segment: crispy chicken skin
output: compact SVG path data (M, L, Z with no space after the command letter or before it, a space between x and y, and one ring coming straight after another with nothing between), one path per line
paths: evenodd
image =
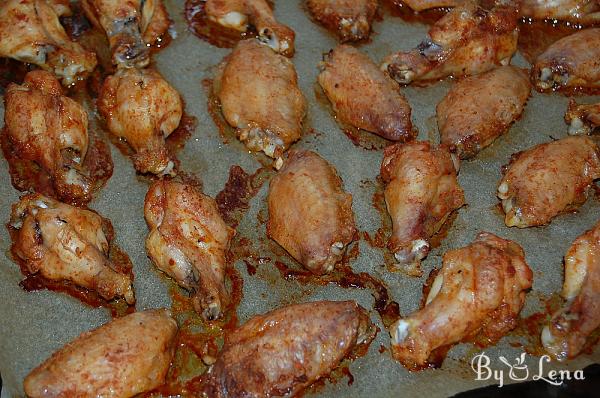
M473 243L463 248L444 253L442 268L436 276L423 308L408 316L397 321L391 328L392 355L408 368L421 368L426 365L432 351L437 348L459 342L476 334L484 336L490 343L494 343L516 326L517 319L525 299L525 291L532 286L532 272L525 261L523 249L515 242L503 239L489 233L483 232L478 235Z
M308 386L320 378L327 375L335 368L359 346L368 346L375 335L375 329L366 311L353 301L321 301L287 306L252 318L225 338L225 343L216 362L208 371L204 391L207 396L216 398L235 397L246 397L295 396Z
M337 34L342 42L363 40L369 37L371 29L371 25L377 11L378 5L378 0L307 0L306 5L313 18L319 22L325 27L331 31Z
M258 33L258 39L269 46L276 52L289 57L294 55L294 45L295 33L291 28L276 21L270 6L268 0L206 0L205 7L206 15L212 20L225 27L245 32L249 25L253 25Z
M600 88L600 68L598 64L600 57L600 28L580 30L557 41L548 47L536 60L531 70L531 76L537 91L557 90L569 88Z
M476 155L479 151L488 146L498 137L506 132L511 123L521 116L530 93L531 87L527 73L521 69L510 66L503 66L482 74L465 78L456 83L436 108L436 115L442 143L447 145L463 159L470 158Z
M318 81L330 101L339 119L343 122L374 133L390 140L396 141L413 139L416 135L411 122L411 107L400 91L400 87L388 76L381 71L368 57L350 45L340 45L329 53L322 65L322 71L318 77Z
M299 139L302 133L302 121L306 113L306 101L298 86L297 76L293 63L288 59L275 53L267 46L261 44L256 40L251 39L240 41L229 56L224 61L215 75L213 90L215 96L219 99L224 117L231 126L237 129L238 138L252 151L262 151L268 156L277 160L276 166L281 166L281 155L291 144Z
M571 99L569 103L568 109L565 115L565 121L569 127L567 132L571 135L591 135L600 125L600 103L588 104L577 104L575 100Z
M418 12L430 9L437 8L447 8L459 6L465 3L469 2L469 0L402 0L402 3L408 6L414 11Z
M39 194L26 194L13 207L11 215L10 226L16 230L16 238L13 243L13 252L25 262L28 271L33 274L39 273L46 278L55 281L69 281L78 286L95 291L103 298L107 300L124 297L129 305L135 302L131 277L126 270L121 269L108 258L111 237L105 231L102 217L96 213L65 204Z
M521 228L548 224L558 214L576 208L587 199L587 191L595 179L600 178L600 150L596 144L587 137L579 137L569 137L535 146L528 150L513 155L504 175L499 184L497 195L501 200L505 215L505 224L510 227L515 226Z
M213 320L220 317L230 298L225 285L226 253L235 231L226 225L220 215L215 200L198 192L193 186L168 180L160 180L152 184L146 196L144 210L145 218L150 230L146 240L146 249L150 258L159 269L175 279L179 285L194 292L193 302L195 310L208 320Z
M444 78L448 76L458 76L478 74L492 69L500 64L507 65L517 48L518 28L518 9L511 3L498 5L490 11L483 9L471 2L455 8L439 20L430 28L428 36L414 49L407 52L399 52L386 57L381 68L402 85L417 81L429 81Z
M546 350L559 360L575 357L581 352L589 335L600 327L600 223L597 223L594 227L577 238L573 243L565 256L565 279L561 295L567 301L565 307L557 312L549 323L542 331L541 340Z
M347 246L353 239L356 230L352 208L352 196L343 190L342 181L333 167L328 162L312 151L291 151L282 170L271 180L268 198L269 219L267 226L267 235L288 251L295 259L312 272L319 274L332 271L336 263L340 260Z
M109 131L116 136L126 139L135 152L133 159L135 167L139 172L161 175L173 173L174 163L171 159L165 144L165 140L179 125L183 111L183 104L179 93L154 70L148 69L127 68L118 70L115 74L107 77L101 89L97 103L98 109L106 121Z
M82 0L82 5L86 15L97 28L106 33L111 50L113 63L118 67L136 67L143 68L149 64L149 46L155 44L166 34L171 22L164 6L162 0L129 0L125 1L113 0Z
M413 265L419 271L420 260L427 256L430 248L429 239L438 232L451 213L464 205L464 193L457 180L458 161L444 145L434 147L428 140L390 146L385 149L380 174L386 187L384 192L387 208L392 220L393 232L388 244L389 250L393 252L400 265Z
M54 188L60 198L70 201L80 201L85 202L91 199L92 182L82 167L88 148L88 116L86 111L80 104L64 95L60 83L52 73L40 69L27 74L22 85L11 83L5 93L5 132L15 152L21 158L35 162L51 177Z
M536 19L546 19L567 21L582 24L588 24L597 23L600 19L600 2L596 0L521 0L521 15L525 17Z
M177 325L167 310L161 309L133 313L123 317L117 318L98 328L84 333L57 351L43 363L31 371L24 381L25 394L31 398L70 397L98 397L127 398L153 389L164 383L174 351L175 336L177 332Z
M52 72L61 79L62 83L67 86L84 77L95 68L97 62L95 53L87 51L77 43L70 40L59 20L60 16L68 15L71 11L67 3L56 0L5 0L0 5L0 57L10 57L22 62L34 64L48 71Z

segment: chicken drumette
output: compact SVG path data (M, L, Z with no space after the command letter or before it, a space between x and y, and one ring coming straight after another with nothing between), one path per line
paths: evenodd
M282 246L299 262L308 269L317 274L331 271L342 256L347 245L351 242L356 231L352 209L352 196L342 190L342 182L335 169L326 161L314 152L308 151L291 151L284 167L271 181L268 198L269 216L267 227L267 235Z
M447 8L460 6L473 0L402 0L402 3L408 6L413 10L418 12L430 9L439 8Z
M568 132L571 135L590 135L600 127L600 103L588 104L577 104L575 100L571 99L569 103L568 109L565 115L565 122L569 125Z
M294 42L295 34L293 30L287 26L280 23L276 20L268 0L207 0L205 4L205 10L207 17L225 27L234 29L243 32L247 31L248 25L253 25L258 33L258 39L266 44L276 52L291 57L294 53Z
M105 119L109 130L112 134L125 139L135 152L133 157L135 168L142 173L151 173L161 175L172 174L174 165L165 146L165 140L178 126L182 117L183 105L179 93L163 79L159 73L151 69L126 68L118 70L116 74L107 77L102 87L97 103L98 109Z
M447 95L437 106L437 120L442 143L447 145L463 159L473 157L482 149L488 146L498 137L507 131L511 123L521 115L530 93L531 87L528 76L525 71L511 66L503 66L482 74L465 78L454 85Z
M511 2L498 5L490 11L483 9L472 2L454 8L431 27L427 38L415 49L390 55L382 64L382 69L401 84L409 84L415 81L426 81L444 78L451 75L457 76L478 74L492 69L500 64L507 65L517 48L518 28L518 10Z
M543 19L560 20L583 24L590 24L597 23L600 19L600 2L597 0L554 0L550 1L546 0L522 0L520 5L521 9L521 15L525 17L536 19Z
M291 144L299 139L302 133L302 121L306 112L306 101L298 86L297 76L293 63L287 58L277 54L268 47L253 39L239 42L232 52L220 66L214 80L213 93L220 101L224 117L231 126L237 129L238 138L252 151L263 151L267 156L276 159L276 168L281 166L281 155Z
M207 373L203 391L207 396L216 398L235 397L265 397L285 395L294 396L321 377L326 376L357 348L369 345L375 334L375 328L372 324L366 311L353 301L334 302L321 301L302 304L290 305L250 319L245 324L226 336L224 345L216 362Z
M428 141L392 145L385 150L380 173L385 185L385 200L393 225L393 233L388 243L389 250L393 252L400 265L409 266L419 272L420 260L427 256L430 249L429 239L438 232L451 213L464 205L464 193L457 180L458 161L448 150L446 146L433 147Z
M49 358L30 372L24 381L24 391L29 398L67 397L98 397L129 398L153 389L164 383L175 349L176 323L166 309L137 312L115 319L96 329L84 333L57 351Z
M600 222L576 239L565 256L565 276L563 288L561 295L567 301L566 306L555 314L549 324L543 329L541 337L542 342L547 351L560 360L572 358L578 355L583 348L589 335L600 327Z
M306 5L313 17L328 29L336 33L342 42L363 40L368 38L371 30L371 24L375 16L378 5L378 0L307 0Z
M521 228L548 224L558 214L575 208L584 203L587 197L587 191L595 179L600 178L600 150L596 144L587 137L580 136L565 138L555 141L538 145L528 150L513 155L505 173L499 184L497 196L502 200L502 207L506 214L505 222L508 227L515 226Z
M435 277L423 308L407 317L398 320L391 328L392 351L394 358L410 369L428 366L428 358L435 349L459 342L476 334L484 337L492 344L516 326L517 318L525 299L525 291L532 286L532 272L525 261L523 249L514 242L500 238L490 233L480 233L469 246L444 253L442 268Z
M77 43L70 40L59 20L60 16L70 15L71 11L67 2L56 0L5 0L0 5L0 57L9 57L20 61L37 65L42 68L52 72L59 77L64 85L70 85L80 78L84 77L95 68L97 62L95 53L87 51Z
M156 44L166 34L171 22L164 6L162 0L130 0L126 1L112 0L82 0L82 5L86 15L97 28L105 32L111 49L113 62L117 67L146 67L149 62L149 46Z
M322 65L322 71L318 77L319 83L332 104L338 118L343 122L379 135L387 139L397 141L401 140L405 141L414 138L416 134L411 122L411 109L409 104L401 93L398 85L388 76L381 71L368 57L349 45L342 45L331 51Z
M144 213L150 232L146 240L146 249L151 259L158 268L176 280L179 285L194 292L193 304L196 311L202 314L205 319L214 320L221 316L224 308L229 303L229 296L225 284L226 252L235 231L225 224L220 215L215 200L200 193L192 186L172 181L160 180L153 184L146 195Z
M38 194L26 194L13 207L9 226L16 231L12 252L23 261L28 272L32 274L39 273L46 278L55 281L69 281L78 286L95 291L103 298L107 300L124 297L128 304L133 304L135 301L130 270L112 262L109 258L109 251L112 238L112 233L103 218L96 213L68 205Z

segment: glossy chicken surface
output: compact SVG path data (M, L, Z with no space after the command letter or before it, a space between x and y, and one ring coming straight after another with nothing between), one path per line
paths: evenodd
M149 256L157 267L171 277L181 286L192 291L194 308L207 320L219 319L229 301L229 296L225 284L226 254L235 231L227 226L220 215L215 200L199 192L193 186L168 180L161 180L152 184L145 198L144 213L150 231L146 239L146 249Z
M600 223L597 223L594 227L577 238L573 243L565 256L565 274L564 283L561 295L566 301L565 307L557 312L549 323L542 331L541 339L545 349L557 359L562 360L575 357L582 351L589 336L600 327Z
M506 66L517 49L518 27L518 11L512 2L501 4L488 12L470 1L463 5L453 9L430 28L428 35L415 49L405 52L401 51L386 57L381 68L401 84L409 84L416 81L430 81L452 76L473 75L487 71L501 64Z
M377 12L378 4L378 0L307 0L306 5L313 18L329 30L337 34L342 42L363 40L368 38L370 34L372 22Z
M408 6L413 10L418 12L430 9L439 8L447 8L459 6L469 2L469 0L402 0L402 3Z
M105 32L111 49L113 62L118 68L125 67L136 67L143 68L149 64L149 46L156 44L166 34L171 22L164 6L162 0L130 0L126 1L112 0L82 0L82 5L86 15L97 28Z
M596 0L521 0L521 15L535 19L546 19L566 21L582 24L590 24L600 22L600 2Z
M104 299L109 300L123 297L129 305L135 302L132 281L129 271L124 269L109 259L109 250L112 237L106 231L103 218L94 212L68 205L38 194L26 194L13 207L11 215L10 226L16 230L16 238L13 242L13 251L26 265L27 271L32 274L39 273L46 278L55 281L69 281L78 286L95 291Z
M77 43L70 40L60 22L59 17L69 15L71 11L67 3L57 0L5 0L0 5L0 57L13 58L22 62L34 64L57 75L65 86L69 86L92 71L97 64L96 55L92 52L87 51Z
M516 326L517 320L525 299L525 293L532 285L532 272L525 261L523 249L516 243L485 232L478 234L473 243L463 248L446 252L443 257L443 265L433 282L424 307L410 315L397 321L391 328L392 355L409 369L421 368L427 365L431 353L438 348L455 343L476 335L484 337L489 343L494 343Z
M295 396L308 386L320 378L328 375L345 358L349 356L358 348L368 346L375 335L375 328L372 324L366 311L353 301L332 302L327 300L287 306L252 318L230 334L226 336L225 343L215 364L211 367L206 376L205 394L210 397L220 398L229 397L248 397Z
M127 68L118 70L116 74L107 77L102 87L97 103L98 109L106 121L109 131L116 136L125 139L135 152L133 158L135 167L139 172L161 175L173 173L174 164L165 145L165 140L179 125L183 111L183 104L179 93L154 70L148 69Z
M86 111L79 103L64 95L60 83L52 73L40 70L27 73L22 85L11 83L6 90L4 98L5 110L5 132L9 141L18 157L35 162L46 173L50 176L55 190L60 198L72 202L79 201L86 202L91 199L92 181L82 166L88 150L88 116Z
M221 65L214 80L213 93L219 99L224 117L231 126L237 129L238 138L252 151L263 151L267 156L276 159L276 166L280 166L282 154L291 144L299 139L302 133L302 121L306 113L306 101L298 86L297 76L293 63L287 58L277 54L268 47L255 40L251 39L239 42L232 52Z
M436 115L442 143L447 145L463 159L470 158L476 155L479 151L488 146L498 137L507 131L511 123L521 116L530 93L531 87L527 73L523 70L510 66L503 66L482 74L465 78L456 83L436 108Z
M536 60L532 67L531 74L535 86L539 91L581 88L600 88L600 69L598 62L600 55L600 28L581 30L557 41L548 47Z
M293 56L295 51L294 46L295 32L287 26L278 22L275 18L268 0L207 0L205 6L205 12L210 19L225 27L244 32L248 29L248 25L254 26L258 34L258 39L270 47L276 52L289 57Z
M292 151L279 173L271 180L268 198L269 218L267 226L267 235L288 251L295 259L312 272L319 274L332 271L336 263L340 261L347 245L352 241L356 230L352 208L352 196L343 190L342 181L333 167L328 162L312 151Z
M396 259L400 265L412 265L418 272L420 261L426 257L430 249L430 238L438 232L451 213L464 205L464 193L457 180L458 160L451 155L446 146L434 147L428 140L403 144L396 144L385 149L380 174L385 185L385 201L392 220L393 232L388 244L388 249L393 252Z
M410 105L402 94L398 85L388 76L381 71L368 57L350 45L341 45L331 51L322 65L322 71L318 77L318 81L330 101L337 116L342 122L374 133L390 140L409 140L415 137L416 133L412 126Z
M538 145L530 149L513 155L505 173L499 184L497 196L501 199L505 217L505 224L510 227L515 226L521 228L548 224L554 217L563 212L573 210L586 201L588 189L595 179L600 178L600 149L593 141L586 137L570 137Z
M174 351L175 336L177 332L177 324L168 311L161 309L133 313L124 317L115 319L96 329L84 333L57 351L49 358L29 373L24 382L25 393L31 398L64 397L100 397L127 398L153 389L164 383Z
M565 121L569 127L567 132L571 135L588 135L594 133L599 126L600 128L600 103L588 104L577 104L575 100L571 99L569 103L568 109L565 115Z

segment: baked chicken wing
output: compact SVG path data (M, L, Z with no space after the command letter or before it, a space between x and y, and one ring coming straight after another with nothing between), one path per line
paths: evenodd
M435 147L427 141L405 143L386 147L381 167L381 176L386 186L384 194L387 208L392 220L393 232L388 244L389 250L393 252L400 265L411 265L419 271L420 260L426 257L430 249L430 238L439 231L451 213L464 205L464 193L457 180L458 160L443 146Z
M125 139L135 152L133 157L135 168L142 173L151 173L161 175L173 173L174 164L165 145L165 140L179 125L183 111L183 104L179 93L154 70L148 69L127 68L118 70L116 74L107 77L101 89L97 103L98 109L105 119L109 130L114 135Z
M542 331L541 339L546 350L559 360L575 357L581 352L590 334L600 327L600 223L597 223L594 227L577 238L573 243L565 256L565 276L563 288L561 295L567 301L566 306L555 314L550 322Z
M306 5L312 16L319 22L328 29L337 34L342 42L363 40L368 38L371 30L371 24L377 11L378 5L378 0L307 0Z
M521 0L521 15L525 17L536 19L544 19L559 20L583 24L592 24L600 21L600 2L597 0L554 0L550 1L546 0Z
M287 306L252 318L225 338L225 343L216 362L208 371L204 391L207 396L216 398L235 397L249 397L294 396L321 377L326 376L345 358L349 356L359 347L368 346L375 335L375 330L366 311L353 301L334 302L321 301Z
M352 209L352 196L343 190L342 182L335 169L325 160L312 151L292 151L279 173L271 180L268 198L269 218L267 226L267 235L278 243L306 268L317 274L332 271L335 265L341 258L347 246L352 240L356 231Z
M252 151L262 151L268 156L277 160L275 166L280 166L282 161L281 157L283 153L291 144L299 139L302 133L302 121L306 112L306 101L298 86L297 76L293 63L287 58L277 54L256 40L251 39L239 42L230 55L224 60L215 76L213 90L215 96L219 99L224 117L231 126L237 129L238 138Z
M60 83L52 73L37 69L27 74L22 85L10 84L4 95L5 109L5 132L14 152L19 158L33 161L46 173L50 176L54 188L59 198L73 202L86 202L90 200L94 181L86 174L83 164L88 150L88 116L86 111L79 103L64 95Z
M0 5L0 57L13 58L22 62L34 64L53 73L60 78L63 84L67 86L84 77L94 69L97 63L96 56L93 52L89 52L77 43L70 40L59 20L60 16L68 15L71 11L67 3L57 0L5 0Z
M535 61L531 70L531 76L536 88L540 91L582 88L600 88L600 67L597 62L600 57L600 28L581 30L557 41L548 47Z
M503 66L482 74L465 78L456 83L436 108L436 115L442 143L447 145L463 159L475 156L479 151L488 146L498 137L506 132L511 123L521 116L530 93L531 87L527 73L520 69L510 66Z
M478 74L492 69L500 64L507 65L517 48L518 28L518 10L511 2L498 5L490 11L483 9L472 2L468 2L453 9L430 28L428 36L415 49L390 55L383 62L382 69L401 84L409 84L415 81L429 81L444 78L448 76L458 76Z
M86 15L95 26L106 34L111 50L113 63L118 67L136 67L143 68L149 64L149 47L157 43L166 34L171 22L164 6L162 0L130 0L126 1L112 0L82 0L82 5Z
M278 22L275 18L268 0L206 0L205 7L206 15L212 20L225 27L245 32L249 25L255 27L258 34L258 39L272 48L276 52L291 57L294 53L294 44L295 32L289 27Z
M99 397L128 398L153 389L164 383L175 349L175 336L177 332L177 324L166 309L137 312L115 319L96 329L84 333L57 351L39 366L31 371L24 381L24 390L29 398L65 397Z
M595 179L600 178L600 150L596 144L586 136L564 138L556 141L538 145L528 150L513 155L505 173L499 184L497 196L501 199L505 217L505 224L510 227L515 226L521 228L548 224L558 214L576 208L587 199L587 191Z
M110 260L108 256L112 237L105 228L105 220L96 213L68 205L38 194L27 194L21 198L19 202L13 206L10 223L10 227L15 229L16 237L13 242L13 251L25 264L28 272L32 274L40 273L43 277L55 281L69 281L78 286L95 291L104 299L109 300L122 297L131 305L135 302L131 276L129 272Z
M437 8L447 8L459 6L472 0L402 0L402 3L406 5L416 12Z
M577 104L572 98L569 103L568 109L565 115L565 122L569 125L568 132L571 135L588 135L593 133L600 125L600 103L588 104Z
M343 122L362 129L372 132L390 140L409 140L415 137L416 133L411 122L411 107L400 91L400 87L388 76L381 71L368 57L349 45L342 45L331 51L322 64L322 71L318 77L319 83L332 104L338 118Z
M195 310L202 314L205 319L212 320L219 318L230 299L225 284L226 253L231 239L236 232L225 224L213 199L200 193L193 186L171 181L161 180L152 184L146 196L144 210L145 218L150 230L146 240L146 248L149 256L157 267L175 280L181 286L194 292L193 302Z
M435 349L459 342L476 334L483 336L492 344L516 326L517 319L525 299L525 291L532 286L532 272L525 261L523 249L514 242L484 232L479 234L473 243L463 248L444 253L442 267L433 282L424 307L410 315L397 321L391 328L392 355L409 369L420 368L428 365L428 358Z

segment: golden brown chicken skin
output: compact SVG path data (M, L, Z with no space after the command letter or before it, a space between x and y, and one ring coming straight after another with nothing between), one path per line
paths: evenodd
M569 103L568 109L565 115L565 121L568 126L568 133L571 135L589 135L595 132L600 126L600 103L586 104L579 104L572 98Z
M85 77L94 69L97 63L96 56L93 52L87 51L77 43L70 40L60 22L59 17L69 15L71 11L67 3L56 0L5 0L0 5L0 57L13 58L22 62L34 64L57 75L64 85L68 86Z
M67 397L98 397L127 398L153 389L164 383L174 351L175 336L177 332L177 325L167 310L162 309L131 313L121 318L117 318L98 328L84 333L57 351L49 358L28 374L24 381L24 391L29 398Z
M306 5L313 18L331 31L337 34L342 42L363 40L368 38L370 34L372 22L377 12L378 4L378 0L307 0Z
M251 151L263 151L267 156L276 159L276 166L280 166L282 153L293 143L299 139L302 133L302 121L306 113L306 101L298 86L297 76L293 63L287 58L277 54L268 47L253 39L239 42L232 52L220 66L214 80L213 92L220 102L223 114L227 122L236 129L238 137Z
M105 118L109 131L116 136L125 139L135 152L133 158L135 167L139 172L161 175L174 173L174 164L165 145L165 140L179 125L183 111L183 104L179 93L154 70L148 69L127 68L118 70L115 74L107 77L101 89L97 103L100 114Z
M403 144L396 144L385 149L380 174L385 185L385 200L393 225L393 232L388 244L389 250L393 252L397 261L404 266L412 265L415 270L419 271L420 260L426 257L430 249L430 238L438 232L451 213L464 205L464 193L457 180L458 162L444 145L435 147L428 140Z
M149 64L149 47L160 41L167 31L171 22L164 6L162 0L130 0L126 1L112 0L82 0L82 5L86 15L95 26L106 34L112 54L112 61L118 68L125 67L136 67L143 68Z
M600 87L600 67L598 63L600 56L600 28L581 30L557 41L548 47L535 61L531 70L531 77L537 91L557 90L583 88L596 89Z
M193 303L195 308L205 319L212 320L219 318L229 301L229 296L225 284L226 254L235 231L227 226L220 215L215 200L197 191L193 186L168 180L154 182L146 195L144 209L145 218L150 230L146 240L146 249L149 256L157 267L171 277L181 286L194 292Z
M408 6L414 11L418 12L430 9L439 8L447 8L459 6L469 2L469 0L402 0L402 3Z
M518 28L518 9L511 3L501 4L489 11L483 9L471 2L467 3L453 9L430 28L428 35L417 48L406 52L399 52L386 57L381 68L401 84L409 84L416 81L430 81L452 76L473 75L487 71L501 64L507 65L517 48Z
M347 246L352 240L356 231L352 206L352 196L343 190L342 181L333 167L328 162L312 151L292 151L279 173L271 180L268 198L269 218L267 226L267 235L278 243L305 267L316 274L320 274L332 271L336 263L340 261Z
M371 132L393 141L406 141L414 138L416 134L411 121L411 109L409 104L402 94L398 85L388 76L381 71L368 57L349 45L340 45L329 53L322 65L322 71L318 77L319 83L332 104L337 116L342 122Z
M335 302L327 301L290 305L250 319L245 324L226 336L225 343L216 362L208 371L204 391L207 396L216 398L239 397L295 396L308 386L320 378L328 375L344 359L360 346L368 346L375 335L375 329L364 309L352 301Z
M109 300L122 297L131 305L135 302L131 276L129 272L111 261L108 256L112 238L105 229L103 218L94 212L65 204L39 194L26 194L13 207L9 226L17 231L12 250L26 265L27 271L33 274L39 273L47 279L55 281L69 281L78 286L95 291L104 299Z
M556 313L542 331L541 340L546 350L559 360L573 358L581 352L590 334L600 327L600 223L597 223L594 227L577 238L573 243L565 256L565 278L561 295L566 301L565 307Z
M520 7L522 16L534 19L547 19L565 21L583 24L590 24L597 23L600 19L600 2L597 0L554 0L550 1L546 0L522 0Z
M204 9L208 17L222 26L244 32L248 29L248 25L255 27L258 34L258 39L270 47L276 52L289 57L293 56L295 51L294 46L295 32L287 26L278 22L275 18L268 0L207 0Z
M72 202L88 202L91 198L93 182L82 165L88 150L88 116L86 110L79 103L64 95L60 83L52 73L40 70L27 73L22 85L10 84L4 95L5 111L5 132L15 154L20 158L35 162L46 173L51 177L52 183L59 198Z
M532 286L532 272L525 261L523 249L515 242L500 238L492 234L483 232L478 235L473 243L463 248L444 253L442 267L433 282L424 307L410 315L399 320L391 327L392 355L409 369L422 368L428 364L428 359L433 351L440 347L459 342L476 334L484 337L492 344L516 326L517 320L525 299L525 292Z
M520 117L530 94L531 86L526 72L512 66L503 66L482 74L465 78L456 83L436 108L437 121L442 143L447 145L463 159L470 158L476 155L479 151L488 146L498 137L506 132L513 121Z
M513 155L504 175L499 184L497 196L501 199L505 217L505 224L510 227L515 226L521 228L548 224L556 216L563 212L574 209L586 201L588 189L595 179L600 178L600 150L596 144L587 137L569 137L538 145L528 150Z

